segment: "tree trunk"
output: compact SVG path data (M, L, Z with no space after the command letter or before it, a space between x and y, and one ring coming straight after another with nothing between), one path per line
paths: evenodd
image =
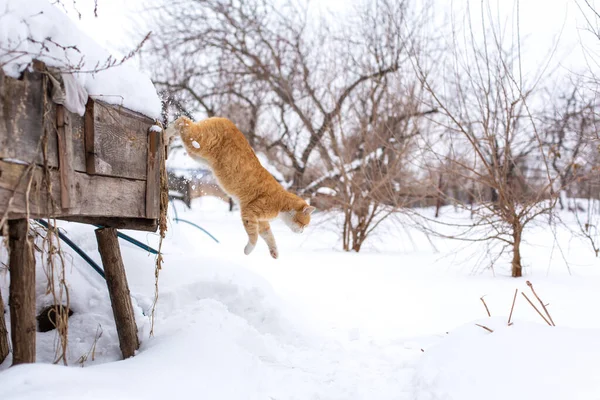
M137 334L137 328L134 316L128 284L118 242L116 230L111 228L103 228L95 230L96 234L99 250L104 268L105 275L110 297L121 349L124 359L134 355L140 344Z
M513 248L512 271L512 277L522 277L522 269L520 249L521 242L522 228L520 224L518 224L513 226Z
M360 252L361 247L364 240L360 240L362 239L355 238L352 246L352 250L358 253L359 252Z
M498 193L496 189L492 187L490 187L490 200L494 207L497 207L498 199L499 198Z
M10 275L9 302L11 317L11 338L13 346L13 365L24 363L34 363L36 359L36 324L35 301L35 262L33 244L28 236L29 225L27 219L9 221L9 242L10 254L9 265Z
M440 173L438 183L438 191L437 195L436 204L435 218L439 218L439 212L442 205L442 199L443 179L443 174Z
M303 170L295 169L292 181L291 190L292 191L296 192L303 188L304 172Z

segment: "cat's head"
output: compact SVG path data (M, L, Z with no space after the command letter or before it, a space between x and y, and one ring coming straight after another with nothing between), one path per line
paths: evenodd
M305 203L300 206L294 210L289 211L284 215L283 219L286 224L293 232L298 233L302 233L305 227L310 223L311 214L317 209Z

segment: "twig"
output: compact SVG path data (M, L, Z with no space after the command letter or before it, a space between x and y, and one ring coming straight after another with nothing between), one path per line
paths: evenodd
M529 303L537 312L544 320L549 326L553 326L551 324L538 309L530 300L523 291L521 293L526 299Z
M486 326L478 324L475 324L475 325L480 327L486 330L491 333L493 333L493 330Z
M487 305L484 299L485 296L482 296L480 299L482 302L485 308L489 318L490 316L491 318L491 314Z
M545 305L536 293L534 289L533 290L533 286L530 281L526 281L527 286L529 286L532 292L537 299L541 305L548 318L552 325L553 326L555 326L555 323L554 323L552 318Z
M510 326L512 323L511 321L514 308L518 292L518 288L514 290L516 291L515 292L511 308L507 324Z

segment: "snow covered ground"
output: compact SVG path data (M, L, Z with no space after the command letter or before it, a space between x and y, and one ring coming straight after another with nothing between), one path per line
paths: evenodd
M38 364L9 368L10 358L0 365L0 399L162 399L166 398L241 399L445 399L468 400L491 399L600 399L600 319L597 312L600 301L600 262L581 240L573 239L560 227L556 244L551 229L542 221L527 234L524 255L526 278L507 278L508 268L500 263L490 270L479 248L436 238L427 238L412 227L391 222L358 254L342 253L331 216L317 213L314 226L302 235L293 234L280 222L272 226L280 249L280 259L274 261L261 241L250 257L243 254L246 238L237 213L228 213L228 205L215 199L197 199L190 211L177 202L178 217L195 222L210 231L221 243L217 243L189 224L171 222L165 245L165 264L160 276L160 297L154 337L150 339L148 317L154 290L154 257L125 242L121 242L142 343L139 353L133 358L120 362L118 342L104 281L75 254L69 251L69 277L71 300L69 367L52 365L54 333L38 333ZM546 303L557 327L548 327L519 293L510 327L506 323L515 289L531 294L525 280L529 280ZM66 232L99 263L92 227L64 222ZM42 271L38 271L38 307L43 308L52 298L45 293ZM8 274L0 266L0 288L5 301L8 297ZM137 232L127 232L143 241L156 246L157 235ZM78 360L91 350L96 337L95 360L89 355L82 369ZM443 214L448 218L467 218L446 207ZM488 318L480 298L484 296L493 318ZM5 261L7 251L2 249L0 260ZM474 324L486 325L492 333Z

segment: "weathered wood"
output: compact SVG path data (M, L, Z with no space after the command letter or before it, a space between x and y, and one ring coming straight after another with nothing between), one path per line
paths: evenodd
M84 141L85 149L86 171L89 174L96 174L95 145L95 135L94 112L94 102L90 97L87 102L84 117Z
M100 226L121 229L127 229L154 232L158 229L158 219L152 219L131 218L107 217L101 217L103 216L96 217L74 216L68 216L59 218L68 221L96 225L102 225Z
M11 337L13 348L13 365L24 363L33 363L36 359L35 349L36 345L35 285L35 264L33 244L28 237L28 222L25 218L17 220L9 221L9 262L10 276L9 299L11 322Z
M134 179L146 179L147 169L147 129L154 123L151 119L126 109L108 105L99 101L89 100L86 109L85 123L86 131L86 136L87 173L123 177Z
M161 132L156 132L150 131L148 134L148 152L147 169L146 192L146 216L149 218L158 218L160 211L160 149L162 145L160 139L162 135Z
M8 332L5 317L5 313L4 304L1 292L0 293L0 364L5 360L8 355L9 351Z
M34 218L51 216L59 218L73 218L81 221L108 222L115 226L155 231L159 206L155 205L146 206L146 195L158 198L158 180L156 188L148 191L146 185L148 154L147 130L153 123L152 119L124 108L90 100L87 105L85 117L74 114L51 101L49 93L43 93L44 81L48 79L42 74L46 67L41 63L36 63L31 71L25 71L21 79L8 78L0 69L0 216L4 212L22 173L29 163L43 164L40 140L45 131L48 135L46 148L52 191L52 203L42 186L42 172L40 168L34 168L29 195L29 214L27 212L25 200L29 178L23 180L17 189L9 214L10 219L29 217ZM150 171L158 173L163 160L159 158ZM55 209L46 209L49 203L56 204ZM111 179L106 177L114 175L118 179Z
M134 316L127 280L119 246L116 229L111 228L104 228L95 230L98 243L98 247L104 268L105 275L111 301L121 349L124 359L133 356L139 347L139 340L137 334L137 327Z
M40 73L25 71L23 79L18 80L6 76L0 68L0 159L12 159L43 164L42 153L38 145L43 132L43 114L42 79ZM65 113L72 122L72 142L71 147L75 150L71 166L78 171L85 171L83 144L83 119L77 115L67 111ZM48 165L52 167L59 167L57 136L52 134L48 136L47 150ZM48 99L49 110L46 116L47 125L49 128L56 118L56 106ZM50 128L50 132L54 131Z
M73 172L72 208L65 210L58 207L51 211L51 217L82 216L119 217L126 218L145 218L145 200L146 190L144 181L96 176ZM4 214L9 199L18 183L22 173L26 170L27 165L8 163L0 159L0 215ZM29 218L43 218L47 216L45 205L49 204L45 189L42 185L42 171L39 167L34 169L29 199L30 209ZM9 215L11 219L26 216L26 194L29 177L26 177L16 189L15 197ZM52 183L52 195L54 199L60 199L60 175L58 171L50 170L50 176Z
M72 138L71 127L69 122L68 115L62 105L56 105L56 117L59 157L60 184L61 188L61 205L63 209L67 209L71 208L72 204L71 198L73 194L73 176L74 172L72 163L73 161Z
M42 78L41 74L31 73L26 70L23 79L17 80L8 77L0 70L0 155L4 158L18 158L18 149L26 147L35 149L37 145L36 137L39 138L43 129L42 124L42 107L43 103L42 88Z

